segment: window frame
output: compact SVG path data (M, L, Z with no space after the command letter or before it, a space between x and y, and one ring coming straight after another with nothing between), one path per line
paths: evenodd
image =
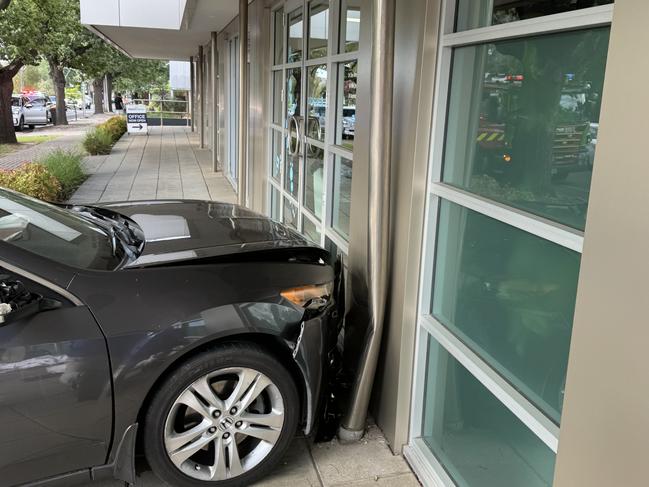
M443 159L454 48L552 33L611 26L614 4L588 8L508 23L455 32L456 0L443 0L441 8L441 24L437 57L432 120L430 135L424 229L421 247L422 264L420 269L413 371L413 384L410 410L409 441L403 452L426 484L452 487L456 485L448 473L420 436L423 422L428 336L436 340L482 384L552 450L557 453L560 427L550 419L431 314L440 203L444 199L581 254L583 249L584 232L519 209L514 208L442 182Z

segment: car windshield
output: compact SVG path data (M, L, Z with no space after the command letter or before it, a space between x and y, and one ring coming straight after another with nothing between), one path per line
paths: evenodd
M61 263L80 268L100 270L113 270L119 266L124 256L115 251L112 239L105 230L71 211L4 189L0 189L0 239L18 247Z
M20 99L17 97L12 97L11 102L12 107L20 107Z

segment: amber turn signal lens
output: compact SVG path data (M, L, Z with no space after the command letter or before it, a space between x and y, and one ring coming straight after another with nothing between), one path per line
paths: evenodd
M301 307L308 307L311 303L316 302L323 304L328 300L333 290L333 283L327 283L319 285L313 285L293 288L280 292L281 296L295 304Z

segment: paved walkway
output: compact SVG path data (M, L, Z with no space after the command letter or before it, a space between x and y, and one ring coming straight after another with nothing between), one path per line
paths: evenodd
M84 162L86 169L90 176L72 197L70 201L74 203L85 203L115 201L129 201L153 199L172 199L181 198L236 202L236 196L230 184L223 175L212 171L210 153L207 149L199 150L196 136L184 127L151 127L149 136L125 134L114 147L110 155L87 157Z
M56 139L14 151L4 156L0 157L0 170L14 169L26 163L37 160L39 157L59 148L66 149L80 148L83 137L89 129L113 116L115 114L105 114L95 115L84 118L79 114L79 119L75 121L68 113L70 124L66 126L54 126L50 125L41 127L37 127L32 130L25 130L24 135L46 135L56 136Z
M380 430L375 426L371 426L363 440L350 444L343 445L334 440L327 443L316 444L304 439L295 439L277 470L268 477L249 487L421 487L402 457L392 455ZM143 464L138 473L137 487L162 487L167 485L158 479L148 468L142 459L139 463ZM86 484L84 487L123 487L123 483L111 480Z

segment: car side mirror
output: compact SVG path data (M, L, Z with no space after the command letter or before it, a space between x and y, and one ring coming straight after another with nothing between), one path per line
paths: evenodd
M29 103L28 103L24 105L24 107L29 109L33 108L33 104Z
M28 304L17 309L10 311L4 315L0 315L0 326L2 326L28 318L41 312L57 309L61 307L62 303L54 299L48 298L34 294L34 300ZM8 305L0 304L0 314L3 307Z

